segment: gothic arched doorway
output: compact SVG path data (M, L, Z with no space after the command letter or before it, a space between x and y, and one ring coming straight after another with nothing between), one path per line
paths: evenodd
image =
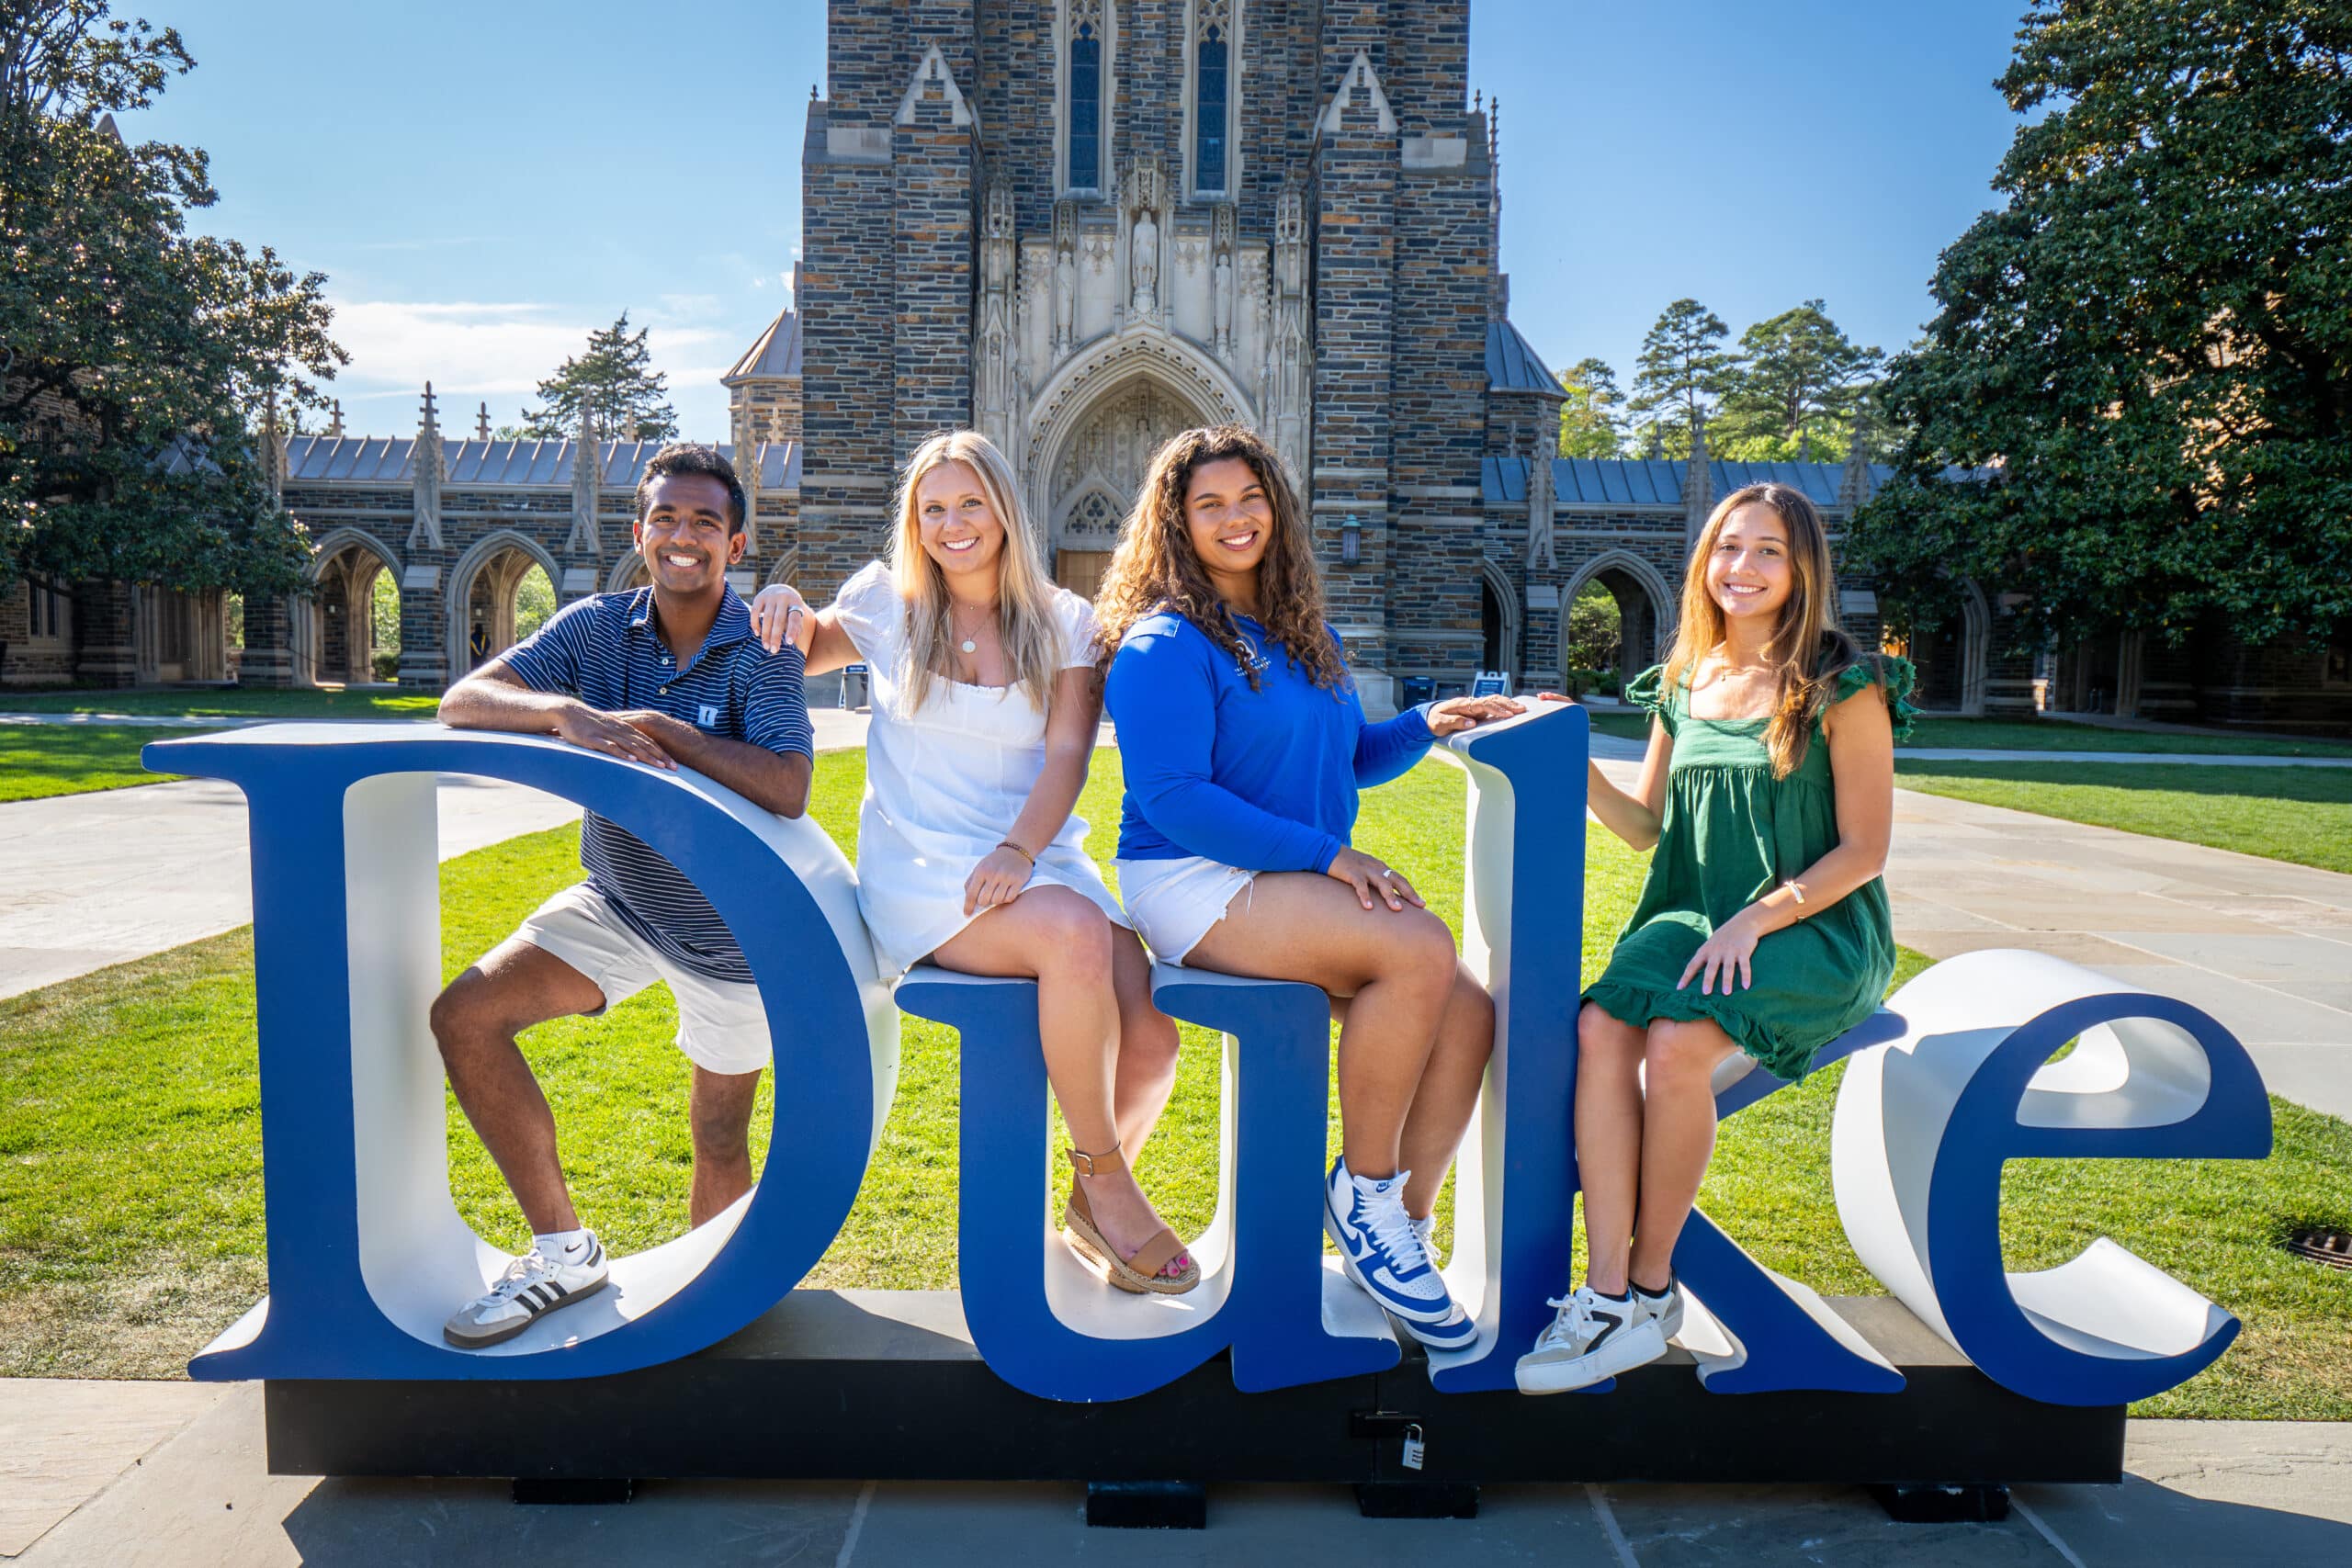
M1095 592L1153 454L1170 435L1210 421L1193 400L1154 378L1134 378L1112 389L1077 422L1048 474L1046 540L1057 582L1090 599Z
M537 626L556 607L553 584L560 574L552 558L534 541L512 530L499 530L470 547L453 571L447 608L451 682L510 648ZM525 595L525 583L536 572L541 576L534 593Z
M1587 564L1562 592L1560 649L1561 679L1572 688L1579 682L1578 669L1615 674L1619 688L1664 657L1674 626L1674 598L1657 570L1625 551L1611 551ZM1606 598L1598 604L1604 625L1580 626L1576 613L1578 597L1598 589Z

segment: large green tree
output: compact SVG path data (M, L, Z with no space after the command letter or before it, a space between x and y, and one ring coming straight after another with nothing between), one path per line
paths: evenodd
M559 439L575 434L584 410L600 439L663 440L678 434L674 411L666 400L666 377L651 368L647 328L630 333L625 310L610 327L592 331L585 353L569 359L536 389L541 408L522 411L523 429L530 438Z
M111 117L147 107L194 63L176 30L112 17L107 0L0 0L0 586L28 572L67 580L127 579L187 589L281 590L296 582L308 548L300 531L269 497L253 419L271 396L283 412L320 400L315 385L345 358L332 340L320 275L296 276L269 250L187 231L187 214L216 200L202 150L163 142L125 143Z
M1588 357L1556 376L1566 396L1560 411L1559 457L1601 459L1618 457L1623 444L1620 412L1625 401L1611 367L1598 357Z
M1838 460L1844 458L1858 411L1885 357L1879 349L1854 344L1826 314L1823 300L1815 299L1750 326L1741 336L1737 364L1726 374L1724 393L1709 434L1710 449L1724 457L1745 461Z
M2023 595L2027 624L2069 635L2121 625L2177 636L2211 615L2256 640L2319 630L2352 615L2352 9L2343 0L2036 0L1999 88L2015 111L2041 117L2018 132L1994 182L2008 204L1980 218L1945 254L1930 287L1940 307L1923 345L1897 359L1883 392L1891 413L1910 429L1896 479L1863 513L1849 541L1898 598L1928 612L1960 572ZM1978 470L1974 478L1945 478L1947 464Z
M1644 443L1673 456L1688 455L1690 424L1712 410L1727 389L1738 357L1723 344L1729 330L1714 313L1689 297L1669 303L1645 337L1627 409L1641 419Z

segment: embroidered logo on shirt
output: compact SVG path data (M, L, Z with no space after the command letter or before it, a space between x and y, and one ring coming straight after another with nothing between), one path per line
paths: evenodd
M706 704L697 705L697 724L704 728L715 727L718 721L718 709L716 705Z

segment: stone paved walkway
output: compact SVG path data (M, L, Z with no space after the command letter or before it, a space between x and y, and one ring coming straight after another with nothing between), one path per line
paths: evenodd
M1818 1486L1520 1485L1486 1488L1476 1520L1364 1520L1343 1487L1212 1486L1205 1532L1087 1529L1075 1484L644 1483L630 1504L518 1508L496 1482L331 1481L266 1473L259 1387L0 1381L0 1483L18 1483L0 1510L0 1558L38 1568L80 1565L468 1564L520 1562L789 1562L863 1568L918 1563L1187 1565L1343 1562L1439 1568L1501 1562L1586 1562L1639 1568L1739 1562L1962 1568L1996 1564L2089 1568L2163 1562L2168 1568L2294 1568L2352 1562L2352 1427L2319 1423L2133 1422L2120 1486L2018 1486L2013 1515L2000 1525L1895 1525L1859 1489Z

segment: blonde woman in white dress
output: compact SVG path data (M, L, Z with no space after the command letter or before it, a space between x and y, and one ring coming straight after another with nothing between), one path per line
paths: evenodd
M861 907L885 971L894 977L922 959L962 973L1035 978L1046 1067L1072 1139L1073 1180L1064 1239L1108 1283L1136 1293L1182 1294L1198 1283L1199 1269L1137 1186L1128 1163L1157 1120L1174 1081L1178 1031L1150 1002L1148 958L1124 912L1082 847L1088 825L1073 814L1094 747L1102 700L1091 606L1047 579L1008 462L981 434L959 431L931 437L911 457L899 489L888 558L860 570L820 613L786 585L765 588L753 604L754 629L772 651L787 637L803 650L810 676L861 660L868 667L871 719L857 863Z

